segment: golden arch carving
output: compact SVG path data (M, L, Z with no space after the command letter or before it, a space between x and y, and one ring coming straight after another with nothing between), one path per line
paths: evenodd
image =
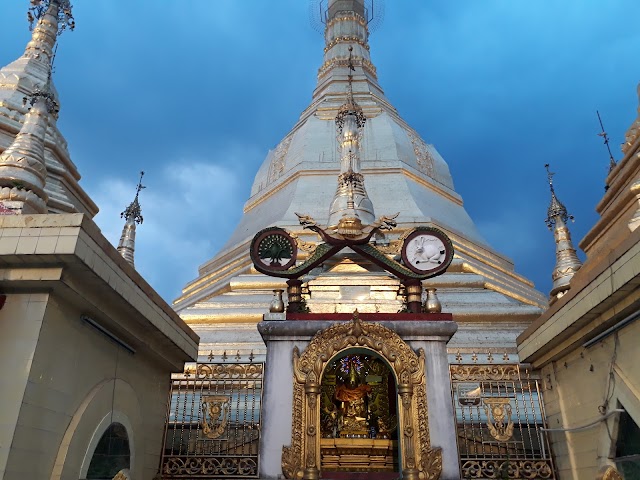
M380 324L361 322L356 311L352 322L337 324L317 333L301 356L297 347L293 349L294 387L292 431L292 445L283 447L282 470L287 479L314 480L319 478L320 450L320 381L327 363L338 353L346 349L356 347L372 350L388 362L396 378L399 400L399 436L403 479L438 480L442 469L442 453L440 448L431 448L429 436L424 368L424 352L421 348L417 354L394 332Z

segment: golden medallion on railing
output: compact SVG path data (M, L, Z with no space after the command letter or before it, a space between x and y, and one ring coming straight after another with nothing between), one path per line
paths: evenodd
M487 426L492 437L501 442L507 442L513 435L514 425L512 419L512 409L509 398L492 398L483 398L483 404L485 412L487 416Z
M203 419L202 422L202 431L205 436L210 439L216 439L223 435L227 427L228 419L229 397L225 396L204 396L202 400Z
M602 468L598 476L598 480L623 480L623 478L619 471L615 467L611 466L607 466Z
M116 473L112 480L131 480L130 472L129 469L122 469Z

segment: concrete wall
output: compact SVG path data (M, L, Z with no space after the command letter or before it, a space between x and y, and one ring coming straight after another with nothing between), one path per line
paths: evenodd
M84 479L98 441L112 422L119 422L127 430L131 452L131 472L136 480L154 478L159 465L171 373L182 369L184 362L196 359L198 338L170 307L118 253L90 219L80 214L67 215L18 215L0 216L0 293L6 294L7 300L0 312L0 479ZM91 317L97 326L120 338L120 344L84 320L83 315ZM132 346L127 350L122 343Z
M97 442L113 420L123 424L128 430L132 459L132 476L137 479L151 479L157 472L163 434L169 379L167 372L140 353L132 354L80 319L82 312L60 298L44 295L9 295L7 304L0 314L0 324L4 325L6 318L21 320L15 323L33 322L32 328L25 328L25 358L31 351L32 359L20 358L20 352L13 352L20 361L17 366L13 357L1 363L4 369L1 379L17 378L11 391L15 397L6 402L11 413L1 408L3 421L0 432L3 447L8 447L6 440L11 438L11 425L4 422L5 418L15 415L16 405L19 411L9 451L2 447L2 455L8 457L3 479L84 479ZM38 337L38 320L16 314L16 308L37 313L44 310L41 298L48 300ZM3 344L14 342L16 331L13 327L11 337L3 336ZM10 355L2 348L3 357ZM20 402L21 391L24 395Z
M621 405L630 415L636 423L640 425L640 374L638 348L640 344L640 322L636 321L618 332L616 345L616 336L612 335L588 348L569 349L567 354L542 368L543 395L549 428L572 428L588 424L603 417L598 410L609 391L609 410L614 409ZM618 415L613 415L608 421L586 430L572 433L552 432L550 437L560 479L595 479L601 467L608 464L615 453L616 425ZM610 386L610 370L614 376Z
M45 293L33 294L8 294L6 302L0 313L0 478L9 478L5 473L9 456L9 452L16 428L21 407L21 402L28 382L28 378L37 344L49 295Z

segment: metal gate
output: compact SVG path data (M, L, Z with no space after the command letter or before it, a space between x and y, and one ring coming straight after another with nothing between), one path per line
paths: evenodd
M200 363L185 369L185 373L173 375L165 433L164 447L161 463L161 478L166 479L192 478L199 479L234 478L257 478L259 473L260 413L264 363Z
M538 381L530 376L529 368L518 365L470 365L460 364L450 366L452 391L456 421L458 446L462 477L466 479L556 479L547 434L541 429L545 427L545 416Z

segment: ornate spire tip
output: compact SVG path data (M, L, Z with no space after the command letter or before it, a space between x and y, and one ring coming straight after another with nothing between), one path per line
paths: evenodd
M132 203L121 213L121 217L128 221L131 220L130 219L136 223L140 224L143 222L143 218L141 214L141 207L139 203L139 194L142 189L146 188L146 186L142 185L142 179L144 175L144 171L140 171L140 178L138 184L136 188L136 192L135 197Z
M70 0L30 0L31 5L27 13L27 17L30 25L30 30L33 30L35 23L50 12L57 19L58 29L57 34L59 35L67 28L73 31L75 27L75 21L72 12L72 5Z
M547 171L547 175L551 196L551 201L548 208L547 217L545 221L549 229L552 230L558 218L559 218L565 223L569 220L573 221L574 217L568 214L566 207L560 202L556 196L553 184L553 177L556 173L550 172L550 164L545 164L545 168Z

